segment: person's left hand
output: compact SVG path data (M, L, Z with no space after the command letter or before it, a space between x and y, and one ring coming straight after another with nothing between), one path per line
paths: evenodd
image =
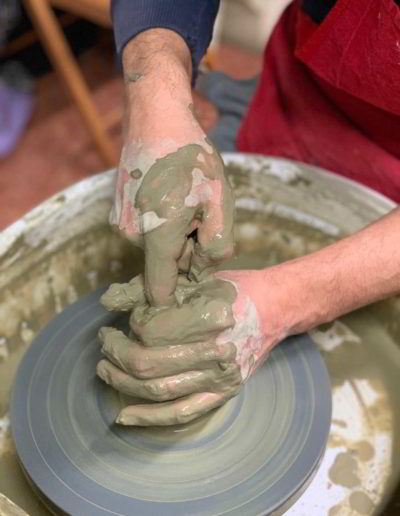
M108 310L132 310L130 324L136 339L129 339L120 332L111 328L104 328L100 332L105 358L99 362L97 372L100 377L117 390L130 395L161 403L132 405L122 409L116 420L120 424L141 426L178 424L190 421L219 406L238 393L240 387L265 359L270 349L285 336L279 327L266 333L263 317L262 271L225 271L216 273L207 280L200 283L191 282L183 277L179 278L176 294L178 306L157 309L149 306L145 297L142 278L138 276L128 284L113 284L101 300Z

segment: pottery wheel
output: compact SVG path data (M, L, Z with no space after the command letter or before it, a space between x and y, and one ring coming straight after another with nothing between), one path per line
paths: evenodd
M211 515L266 515L284 512L308 484L322 457L329 432L331 416L331 391L328 373L318 351L308 336L304 335L288 339L272 352L267 362L242 389L240 394L220 409L187 426L178 426L167 429L124 427L112 423L122 404L129 402L95 377L95 367L101 355L97 332L101 325L127 327L127 316L104 311L99 302L101 289L71 305L49 323L28 349L16 376L12 398L12 431L22 466L36 488L62 512L75 516L126 515L152 516Z

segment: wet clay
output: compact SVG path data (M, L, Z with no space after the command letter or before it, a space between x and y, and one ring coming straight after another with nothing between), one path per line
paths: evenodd
M375 454L375 450L371 444L366 441L360 441L362 442L355 443L353 447L352 448L357 455L358 459L362 461L363 462L367 462L371 460L374 456Z
M349 503L351 508L357 512L362 515L367 515L371 514L374 507L374 505L372 501L368 495L361 491L356 491L351 494L349 498Z
M132 73L127 73L125 74L129 82L136 82L142 78L144 74L136 72L130 72Z
M132 310L130 321L132 331L130 341L122 332L109 328L102 328L99 335L103 343L102 352L108 360L101 360L97 367L97 375L105 382L124 394L162 403L156 406L131 405L122 410L116 419L116 423L145 426L174 424L191 420L220 405L238 393L242 381L241 370L235 360L237 354L235 346L232 342L215 343L215 336L235 325L232 309L236 296L235 287L229 282L212 278L196 283L181 275L178 281L176 292L177 305L172 307L156 308L149 305L145 296L142 277L137 277L128 284L113 284L100 300L107 309L117 310L120 305L125 310ZM165 402L178 399L174 404Z
M191 281L183 275L179 277L176 292L177 306L173 308L157 308L150 306L146 299L141 275L127 284L115 284L102 296L101 301L108 310L119 310L120 305L125 310L132 310L131 327L138 338L148 346L178 345L182 343L191 343L203 341L216 336L216 334L234 325L232 306L236 297L236 291L233 285L226 281L218 279L210 279L198 283Z
M153 239L157 239L157 248L167 255L169 249L173 253L183 253L184 236L191 233L196 227L191 223L196 219L199 225L192 266L192 274L201 274L204 265L203 261L209 256L211 260L225 257L226 246L232 244L233 230L234 199L224 174L224 165L218 154L210 147L211 153L198 144L192 144L184 147L156 161L145 175L135 198L135 206L142 214L155 213L159 221L165 221L163 229L160 222L158 231L153 232L149 247ZM157 256L146 255L149 260L157 260ZM163 267L162 261L158 261L158 267ZM148 266L153 270L152 263ZM167 222L173 220L173 225Z
M338 454L333 465L332 466L329 471L329 478L333 483L341 485L345 487L352 488L360 485L360 480L358 476L357 466L357 462L349 452Z
M175 295L177 302L175 306L159 308L152 307L147 301L144 291L142 278L137 278L128 284L112 285L107 293L101 299L106 308L118 311L118 303L122 306L123 310L132 309L130 323L134 336L143 343L145 347L187 345L191 343L214 343L217 349L229 345L236 346L236 362L240 367L243 381L247 380L256 367L260 365L265 357L267 348L274 344L273 339L264 338L261 318L251 295L251 288L246 284L247 276L230 272L220 272L199 282L192 281L182 274L179 278ZM157 377L166 376L161 367ZM262 275L254 277L254 282L261 281Z
M2 494L0 492L0 516L28 516L28 514L16 505L10 500Z

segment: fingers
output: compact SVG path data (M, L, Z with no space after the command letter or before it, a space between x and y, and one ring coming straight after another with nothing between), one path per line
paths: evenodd
M147 298L150 304L157 307L174 305L176 302L174 294L176 286L178 274L178 261L182 255L186 241L187 223L184 218L167 221L160 226L144 235L145 260L145 289Z
M128 283L123 283L121 284L117 283L111 284L107 291L102 295L100 301L105 308L110 311L130 311L135 305L147 303L144 291L144 284L142 274L134 278Z
M97 374L103 381L118 391L127 395L158 402L162 402L179 398L193 393L206 391L227 393L231 394L237 390L241 383L241 379L240 370L237 364L232 363L224 370L215 365L214 369L209 369L201 371L189 371L177 375L147 380L141 380L123 371L106 359L102 359L97 366Z
M199 392L195 387L198 381L201 381L201 371L194 371L170 377L160 379L144 380L138 379L126 373L107 360L102 359L97 366L97 375L106 383L118 391L124 394L158 402L174 399L188 394L192 392Z
M103 342L102 353L114 364L127 373L132 375L138 379L146 379L166 377L194 369L198 370L214 366L216 362L228 363L234 362L236 355L236 347L231 343L217 344L210 342L203 342L158 348L148 348L127 338L122 332L112 328L102 327L99 333L99 338Z
M198 284L182 276L179 278L175 298L179 304L173 307L158 309L148 305L144 294L142 277L138 276L128 284L113 284L101 298L103 305L109 310L132 310L130 321L131 327L134 333L146 347L173 345L183 343L196 343L200 341L208 341L224 330L233 327L235 322L232 312L232 306L236 296L236 292L234 288L229 282L217 279L212 280Z
M202 223L197 231L197 240L192 257L189 276L197 281L203 278L212 272L216 265L233 255L234 251L234 194L225 176L224 179L219 181L213 181L214 185L219 184L219 188L214 187L215 191L211 199L205 204Z
M157 311L141 306L134 309L130 319L130 324L133 331L146 346L158 346L173 345L181 343L192 343L209 340L228 328L234 327L235 322L232 312L232 299L227 295L221 296L213 295L213 290L198 292L194 289L191 295L185 297L181 305ZM225 282L226 285L234 291L234 287ZM232 291L233 299L236 293Z
M140 426L164 426L182 424L187 423L222 405L228 398L221 394L205 392L191 395L176 401L150 405L139 405L129 406L123 409L117 417L116 422L123 425Z

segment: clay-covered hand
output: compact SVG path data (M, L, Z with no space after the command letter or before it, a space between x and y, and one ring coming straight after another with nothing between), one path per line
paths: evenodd
M178 306L156 309L149 306L145 298L142 277L137 277L128 284L114 284L103 297L102 302L110 310L132 310L130 323L137 340L128 339L120 332L110 329L102 330L103 351L106 356L98 365L98 375L110 385L124 393L156 401L162 403L133 405L123 408L116 421L126 425L166 425L183 423L194 419L219 406L238 393L240 386L265 359L270 349L285 336L281 329L266 333L263 318L260 271L226 271L216 273L208 279L196 284L180 276L176 291Z
M218 345L210 342L165 346L146 347L135 339L126 337L124 333L113 328L103 327L98 334L102 344L102 353L106 357L97 364L97 375L116 390L127 395L160 403L131 405L123 409L116 419L117 423L127 425L150 426L164 426L188 422L221 405L227 400L237 394L241 383L241 376L238 367L234 361L235 347L228 343Z
M118 172L114 206L109 221L134 243L145 249L145 262L146 294L151 305L158 306L175 304L174 294L179 270L186 271L198 279L206 269L213 266L233 253L233 220L234 202L232 190L225 175L223 162L217 151L204 137L193 143L178 145L167 140L153 148L130 142L124 146ZM196 238L187 238L196 230Z

